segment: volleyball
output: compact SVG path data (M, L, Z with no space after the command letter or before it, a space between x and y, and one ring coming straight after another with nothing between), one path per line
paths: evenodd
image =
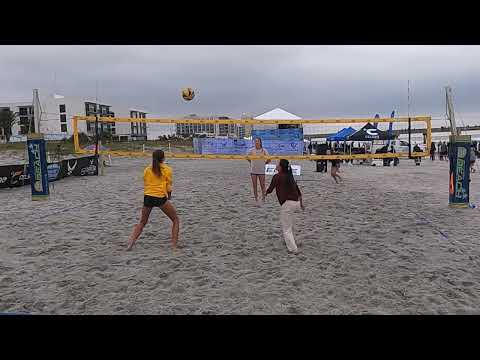
M192 88L186 88L182 90L182 95L183 99L187 101L191 101L194 98L195 94Z

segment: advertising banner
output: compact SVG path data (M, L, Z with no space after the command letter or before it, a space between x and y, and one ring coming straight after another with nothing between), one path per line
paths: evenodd
M49 193L48 176L46 152L45 145L45 141L41 135L35 135L35 134L27 139L27 145L29 160L29 168L30 180L32 196L32 200L44 200L48 199Z
M273 175L277 174L276 165L274 164L266 164L265 167L265 175ZM292 170L292 174L295 176L300 176L301 174L301 166L299 165L291 165Z
M470 175L469 171L470 165L470 146L471 148L470 136L451 136L449 157L450 159L449 194L449 205L455 207L469 207L469 191Z
M281 129L259 130L252 130L252 137L254 140L257 136L263 140L261 141L270 140L294 141L299 141L303 140L303 128L292 128L288 129Z
M194 143L196 153L207 154L241 155L246 155L248 151L254 147L254 142L251 140L237 139L202 138ZM267 140L262 141L264 149L266 149L270 155L302 155L304 148L304 141Z
M22 186L30 184L30 176L28 172L28 166L24 165L8 165L4 166L0 166L0 188L6 188Z
M75 158L52 163L48 163L46 172L48 177L48 182L56 181L68 176L93 176L98 174L98 162L95 156L89 156L87 157ZM17 165L10 165L0 166L0 188L8 188L22 186L30 184L30 166L27 164L19 164Z
M88 156L90 157L85 157L67 160L65 160L67 165L67 176L73 175L74 176L91 176L98 175L98 159L94 156Z

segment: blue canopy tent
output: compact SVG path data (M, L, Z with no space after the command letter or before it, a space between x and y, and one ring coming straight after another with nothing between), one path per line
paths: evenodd
M348 137L356 132L357 130L351 127L347 127L349 128L344 128L335 134L331 136L327 137L327 141L331 141L329 142L336 141L343 141L343 150L345 154L346 152L346 142Z
M337 133L331 136L327 137L327 141L343 141L347 140L347 137L351 135L357 131L357 130L351 127L349 127L341 130Z

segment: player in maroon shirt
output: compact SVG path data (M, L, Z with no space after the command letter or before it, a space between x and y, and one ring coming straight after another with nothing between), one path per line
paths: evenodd
M302 199L302 195L299 188L294 179L290 165L288 161L289 160L281 159L276 168L278 173L273 176L271 183L266 193L268 196L275 188L278 200L281 206L280 218L284 237L287 248L289 252L295 253L299 252L293 234L293 214L295 210L304 209Z

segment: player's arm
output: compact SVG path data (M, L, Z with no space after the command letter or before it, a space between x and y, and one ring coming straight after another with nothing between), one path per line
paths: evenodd
M269 154L267 150L265 148L264 150L264 154L265 156L269 156ZM268 158L265 163L268 164L271 162L270 158L269 160Z
M167 191L169 201L172 197L173 185L173 173L170 169L166 177L167 179Z

